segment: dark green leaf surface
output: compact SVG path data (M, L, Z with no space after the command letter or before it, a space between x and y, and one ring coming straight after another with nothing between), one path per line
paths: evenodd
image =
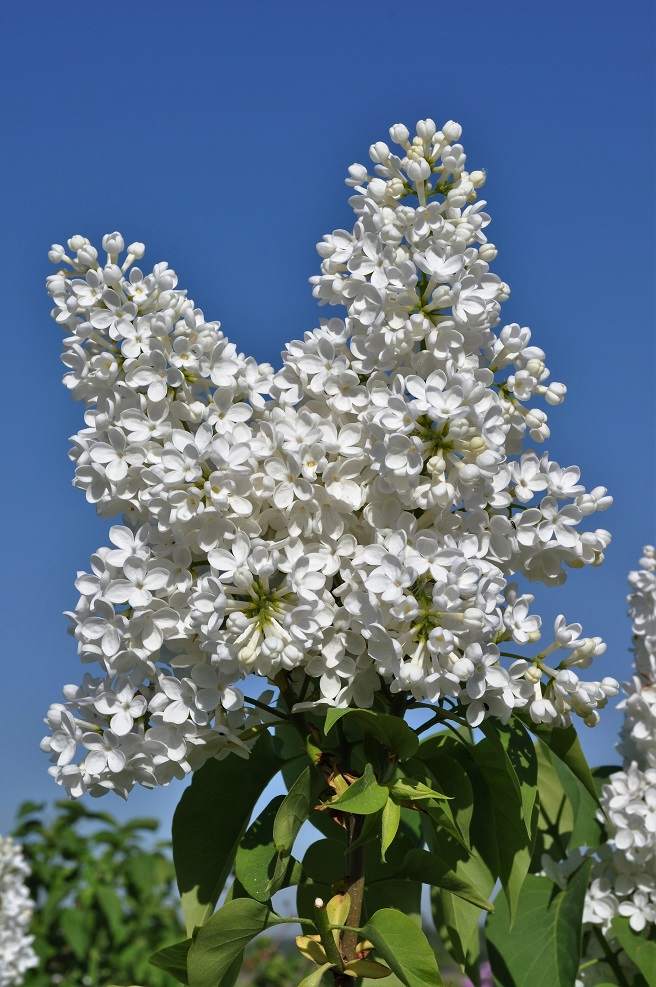
M580 961L582 913L591 864L589 860L581 866L570 879L566 890L560 891L548 878L528 875L521 893L517 915L511 932L509 910L506 902L501 895L495 900L496 912L488 917L485 928L489 956L497 983L502 987L574 987Z
M273 825L273 839L276 850L282 856L286 856L290 853L296 838L303 824L308 817L311 806L311 773L312 769L309 764L297 778L289 790L278 810Z
M537 824L538 808L536 803L537 787L537 764L535 764L535 781L529 794L525 790L530 783L526 780L521 787L513 764L503 748L493 740L484 739L472 748L472 753L485 778L493 802L493 812L499 856L499 876L510 906L511 922L514 918L521 888L530 866ZM533 808L531 820L527 822L526 813L530 804Z
M425 826L424 831L428 845L457 875L480 892L486 898L490 896L499 873L499 854L493 821L493 805L487 783L483 773L464 745L451 738L435 738L433 745L445 750L464 770L468 779L462 809L458 809L457 821L471 820L468 826L471 850L464 848L441 827ZM446 945L456 962L468 970L476 963L478 952L478 924L482 909L442 888L431 891L431 898L436 928L443 928Z
M379 853L368 851L366 861L366 880L364 896L363 921L378 909L388 905L396 907L419 920L422 888L421 882L397 877L404 859L414 845L401 830L387 852L387 863L382 863ZM335 885L343 880L347 873L346 841L326 839L315 842L308 847L302 860L303 876L297 892L297 915L311 915L314 898L319 897L328 900L336 891Z
M399 872L399 876L437 887L443 888L477 907L492 912L494 908L477 888L448 868L441 859L434 854L422 849L413 849L407 855Z
M346 791L335 801L331 803L331 808L337 808L345 812L366 815L377 812L382 809L389 797L388 787L379 785L376 780L371 765L367 764L363 775L350 785Z
M265 732L254 746L247 764L234 753L222 760L210 759L195 773L191 785L185 790L174 814L172 834L174 863L189 935L212 914L232 867L239 842L259 795L281 766L269 734Z
M252 939L266 929L280 923L281 919L264 904L245 898L240 898L229 902L208 920L200 930L189 951L188 958L189 987L223 987L222 981L233 973L235 965L239 962L245 948Z
M648 985L656 985L656 942L646 940L643 936L633 931L627 918L614 918L612 922L612 928L623 949L644 976Z
M151 955L149 962L154 966L168 972L180 982L187 985L189 982L187 970L187 956L193 940L190 938L162 949Z
M529 718L521 717L534 735L550 749L552 753L564 763L598 803L598 796L594 780L582 750L576 730L572 724L568 728L549 727L532 723Z
M263 903L270 899L273 892L270 886L274 878L278 856L273 839L274 820L284 797L280 795L275 797L253 822L240 841L235 860L236 877L247 894L254 899ZM298 883L300 875L300 864L289 855L283 862L282 878L285 887Z
M432 948L421 929L404 913L394 908L385 908L376 912L363 929L363 937L371 941L375 948L378 956L384 960L405 987L444 987Z
M418 737L405 721L395 716L370 710L348 708L346 709L330 709L327 714L325 724L325 734L329 734L336 722L346 716L356 720L363 733L371 734L394 753L401 760L412 757L417 751L419 744Z

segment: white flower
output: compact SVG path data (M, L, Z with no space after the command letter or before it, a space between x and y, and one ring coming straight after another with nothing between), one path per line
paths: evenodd
M603 486L586 493L576 466L564 468L532 447L549 436L547 416L534 399L557 405L565 395L564 385L550 384L546 358L526 326L501 324L501 307L510 289L489 267L498 252L483 232L491 221L477 195L485 173L466 171L458 124L422 120L414 137L400 124L391 128L398 154L381 141L371 146L373 170L356 164L348 171L355 217L353 231L336 230L320 243L321 272L311 280L319 304L343 307L343 312L287 344L279 371L243 355L189 297L164 262L144 271L133 266L145 250L113 232L103 239L106 260L83 236L50 250L58 271L47 281L56 321L64 331L65 384L85 406L84 426L73 440L76 484L104 518L124 517L75 583L81 598L69 618L82 662L96 665L97 675L65 690L65 703L52 706L43 747L55 762L51 772L71 794L127 793L134 784L164 784L231 750L246 756L250 745L239 737L262 719L238 689L244 675L311 677L309 706L371 705L377 692L407 692L421 702L449 698L474 725L524 707L536 721L566 727L575 715L592 725L617 684L579 677L604 647L598 638L582 638L579 625L557 625L554 640L531 661L505 656L503 644L528 645L540 639L540 615L528 613L534 598L509 590L514 578L560 586L571 569L600 564L610 536L603 530L580 530L591 516L611 503ZM635 686L633 744L642 746L656 706Z
M38 959L32 946L34 936L28 934L34 906L25 882L30 873L30 869L24 858L22 847L10 838L0 837L0 987L17 987L23 983L27 971L38 966Z

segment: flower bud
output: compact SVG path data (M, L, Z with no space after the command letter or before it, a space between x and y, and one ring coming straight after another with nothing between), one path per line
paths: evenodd
M555 406L561 404L564 400L567 389L566 385L558 382L552 382L548 387L544 395L545 399L550 405Z
M96 266L98 253L95 247L87 243L78 250L77 257L79 262L89 267Z
M389 147L383 142L378 142L370 146L369 153L372 160L377 163L385 163L389 158L390 154Z
M348 167L350 178L346 180L346 184L351 185L360 185L367 181L367 170L362 164L355 163Z
M389 132L391 140L395 143L404 146L409 139L409 130L404 124L395 124L390 128Z
M88 239L83 236L78 234L71 237L67 242L68 248L72 251L76 252L82 248L85 244L89 243Z
M120 233L115 231L102 237L102 247L108 254L115 255L123 251L125 245L124 240Z
M427 119L418 121L416 129L418 136L422 138L425 141L431 141L437 130L435 122L432 119L428 118Z
M482 170L477 170L469 173L469 180L475 188L480 188L485 184L486 178L486 173Z
M420 161L413 160L408 163L407 172L409 179L414 183L426 180L430 175L430 167L427 161L423 157Z
M128 246L128 253L132 258L136 260L140 260L144 256L146 249L145 245L140 242L134 242Z
M492 262L498 256L498 251L495 245L491 243L485 243L479 249L479 258L488 263Z
M66 258L65 248L59 244L52 244L49 252L48 253L48 258L51 263L56 264L63 262Z
M103 280L106 285L112 287L119 284L123 275L123 274L119 266L115 264L107 264L103 270Z
M443 125L442 130L443 136L450 142L458 141L462 133L462 127L454 121L450 120Z
M387 184L387 193L393 198L399 198L405 192L404 184L401 178L397 177L393 177Z

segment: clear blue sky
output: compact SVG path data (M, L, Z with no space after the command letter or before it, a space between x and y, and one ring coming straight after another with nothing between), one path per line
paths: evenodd
M389 125L428 116L461 121L470 165L487 169L492 238L501 251L494 268L513 288L502 318L532 326L535 343L545 348L553 377L569 385L568 402L552 412L550 452L562 465L579 464L588 487L604 483L617 498L613 509L598 520L615 535L604 568L573 573L565 588L547 593L542 610L547 617L560 611L609 643L598 673L626 677L630 666L625 577L654 533L653 93L652 0L607 3L471 1L460 7L419 0L411 4L302 0L240 4L209 0L138 0L129 7L70 2L63 7L39 1L7 6L3 18L0 94L3 136L0 245L4 283L3 463L2 604L3 694L0 721L1 832L7 832L20 799L59 796L38 746L45 710L81 672L61 611L75 604L74 578L107 531L72 484L67 440L81 425L81 413L60 384L59 338L43 288L49 245L79 232L96 241L111 229L148 245L147 262L168 260L208 318L218 318L239 347L274 362L285 341L317 325L318 311L306 279L319 269L314 244L326 232L352 223L343 177L350 162L365 161L369 143L385 139ZM159 814L166 829L181 788L138 793L123 810L111 795L102 806L126 814ZM609 762L620 717L612 713L582 739L591 761Z

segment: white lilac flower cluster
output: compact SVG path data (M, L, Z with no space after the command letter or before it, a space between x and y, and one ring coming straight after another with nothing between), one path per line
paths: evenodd
M398 154L381 142L370 147L374 176L361 164L349 168L355 226L323 237L321 275L311 279L319 302L346 307L346 319L332 318L286 347L280 372L241 354L188 297L165 262L146 273L136 266L146 248L138 242L126 247L118 232L102 238L104 257L81 235L51 249L49 257L59 270L47 280L56 319L64 331L65 384L86 405L85 424L74 440L75 483L103 517L124 516L75 583L81 598L70 620L82 661L93 668L47 715L52 734L41 745L54 756L53 775L74 795L163 783L232 748L248 754L243 732L256 718L238 685L247 674L291 683L301 707L372 705L376 691L408 693L417 700L460 705L472 725L525 707L535 721L566 726L574 712L590 726L618 686L614 680L583 681L578 676L605 647L599 638L581 637L581 626L557 618L553 638L534 659L504 654L504 644L527 645L540 639L540 617L529 610L534 596L519 592L513 576L560 586L568 568L600 564L610 537L604 529L579 531L580 523L612 503L603 486L586 493L577 466L562 467L529 445L548 438L547 415L534 399L560 404L566 387L553 382L529 329L513 323L495 330L510 288L488 269L497 252L483 233L490 220L476 194L486 175L467 171L459 124L423 120L412 140L402 124L390 129Z
M23 983L25 972L38 965L38 959L32 947L34 937L28 934L29 925L33 911L33 904L25 883L30 871L23 855L22 847L11 839L0 837L0 987L14 987Z
M618 915L627 917L634 931L639 932L656 922L656 550L647 545L640 563L640 569L631 573L628 579L632 589L629 599L634 638L635 675L623 687L626 697L619 706L624 712L624 722L618 749L624 756L623 770L612 774L602 791L601 803L609 823L609 840L599 851L600 858L586 901L584 920L608 930L611 919Z

